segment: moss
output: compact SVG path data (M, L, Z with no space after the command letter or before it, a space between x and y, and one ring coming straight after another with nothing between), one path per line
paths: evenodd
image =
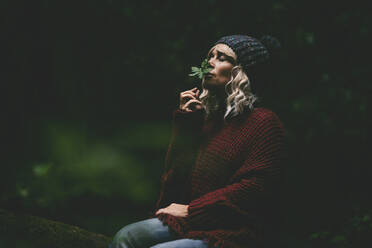
M93 233L75 226L69 225L59 222L53 221L38 217L21 214L14 214L4 210L0 209L0 235L8 238L8 243L12 237L36 247L41 247L70 248L74 247L85 248L106 248L112 239L101 234Z

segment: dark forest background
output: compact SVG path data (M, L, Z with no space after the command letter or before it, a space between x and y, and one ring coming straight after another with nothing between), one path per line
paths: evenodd
M331 1L316 2L303 0L259 1L195 1L54 0L12 1L1 0L0 4L1 46L0 92L1 102L1 141L0 208L22 213L32 214L82 227L88 230L112 236L124 225L147 218L155 203L160 189L160 178L170 135L172 110L177 109L179 92L199 85L198 80L188 77L191 66L199 66L213 43L223 35L248 34L258 38L265 34L271 34L280 40L282 47L276 58L276 64L267 74L272 84L261 96L264 105L276 112L287 129L288 157L285 167L285 192L281 203L286 225L280 231L288 247L362 247L372 229L371 172L371 79L371 52L372 16L368 7L356 1L346 3Z

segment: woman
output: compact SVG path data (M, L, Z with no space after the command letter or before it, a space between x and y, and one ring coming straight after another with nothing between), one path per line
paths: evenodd
M212 70L202 78L202 93L196 88L180 93L180 104L173 116L172 136L166 158L165 169L161 179L162 187L152 218L126 226L117 233L113 240L112 247L191 248L217 247L221 248L268 247L268 240L273 240L277 231L278 216L277 208L280 179L280 164L283 144L284 130L280 120L273 112L265 108L255 106L257 99L251 88L250 77L257 79L252 84L259 84L257 75L253 75L257 68L264 65L269 58L268 44L272 44L273 39L267 37L261 41L247 35L232 35L223 37L217 41L208 53L208 64ZM274 239L273 243L277 248L278 244Z

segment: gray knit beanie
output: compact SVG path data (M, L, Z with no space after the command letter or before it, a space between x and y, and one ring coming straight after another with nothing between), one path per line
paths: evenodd
M228 36L225 36L219 39L214 45L221 43L228 45L235 53L237 56L237 62L242 65L245 70L250 67L256 64L264 62L268 60L270 56L269 50L281 47L279 42L276 38L267 35L262 37L261 39L257 39L250 36L244 35L232 35Z

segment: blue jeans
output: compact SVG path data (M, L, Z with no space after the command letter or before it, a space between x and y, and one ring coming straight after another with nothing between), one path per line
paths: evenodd
M178 238L177 235L171 232L167 225L164 225L158 218L152 218L141 221L133 223L123 227L114 237L112 242L109 246L109 248L207 248L208 244L206 240L201 240Z

